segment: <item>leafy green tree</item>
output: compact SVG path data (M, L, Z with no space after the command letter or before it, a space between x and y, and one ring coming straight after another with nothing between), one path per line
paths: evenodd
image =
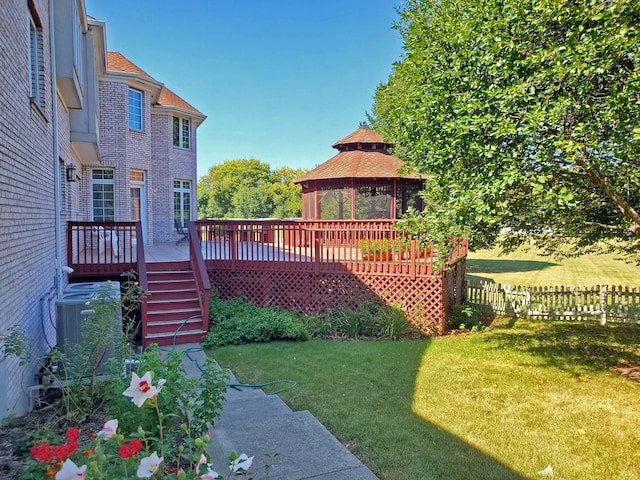
M414 212L404 220L404 228L442 243L453 234L467 236L475 247L497 242L506 250L531 241L551 253L578 254L599 250L616 251L640 260L640 8L638 0L406 0L400 10L398 28L404 40L405 55L394 67L387 83L377 88L371 121L379 132L395 141L397 154L426 177L424 215Z
M282 167L272 171L269 164L253 159L236 159L211 167L206 175L200 178L198 185L198 217L203 218L259 218L274 217L278 218L297 217L301 216L301 194L300 187L294 184L295 179L304 174L305 170Z
M235 218L268 218L273 216L274 208L274 199L272 185L268 183L262 183L255 186L242 185L233 193L232 200L233 209L231 216Z
M203 218L225 218L234 216L233 194L241 187L255 187L262 183L272 183L273 179L270 166L256 159L234 159L211 167L206 175L200 178L198 185L198 217Z
M274 176L275 180L272 186L275 206L273 216L277 218L293 218L302 216L302 199L301 186L294 184L295 180L305 174L306 170L287 167L280 167L274 171Z

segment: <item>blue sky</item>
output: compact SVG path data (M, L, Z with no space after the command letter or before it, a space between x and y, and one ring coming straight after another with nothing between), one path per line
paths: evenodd
M371 110L376 87L387 80L394 62L401 58L402 42L399 33L391 27L398 18L396 8L399 0L87 0L87 14L106 22L108 50L118 51L200 110L208 117L198 130L198 173L203 176L212 165L236 158L255 158L276 168L282 166L310 169L332 157L336 152L330 147L333 143L354 131Z

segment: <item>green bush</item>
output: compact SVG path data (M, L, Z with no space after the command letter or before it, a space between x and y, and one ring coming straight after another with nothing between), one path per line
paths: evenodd
M189 423L191 434L200 435L206 434L208 421L211 425L220 414L230 372L218 368L213 360L207 359L206 364L201 366L201 373L199 377L187 376L183 360L184 351L161 349L154 343L141 354L133 357L136 362L132 366L140 376L151 370L155 380L162 378L167 381L162 390L162 395L158 397L158 405L163 411L172 412L166 419L166 425L171 427L175 434L179 436L186 433L175 427ZM157 435L158 421L155 410L146 408L131 408L131 399L122 395L130 380L118 374L103 386L108 415L119 420L120 428L124 431L135 431L140 426L153 435Z
M373 301L368 301L360 304L356 310L342 308L328 310L324 315L325 321L329 326L329 333L331 337L361 338L388 338L396 340L409 333L417 333L416 329L409 324L402 309L396 306L389 306L385 304Z
M240 298L229 300L222 300L212 293L210 304L210 320L211 328L204 341L205 348L215 348L220 346L281 340L302 341L313 338L387 338L396 340L408 334L417 334L417 330L408 322L402 309L396 306L390 306L374 301L363 302L354 310L346 308L329 309L325 312L309 315L300 315L276 308L259 308Z
M486 328L490 317L484 313L482 309L465 304L460 305L453 305L451 314L447 317L447 328L450 330L477 331L481 331Z
M316 338L327 338L330 334L330 329L331 325L327 320L325 314L319 314L307 315L302 315L300 318L307 331L311 337Z
M232 300L222 300L212 295L210 307L211 328L204 341L205 348L214 348L226 345L236 345L246 343L265 342L279 340L301 341L308 340L310 336L301 319L293 313L273 308L259 308L239 298Z
M405 313L401 307L392 305L390 306L384 305L379 310L376 317L381 326L384 336L396 341L406 335L413 334L418 334L418 330L408 322Z

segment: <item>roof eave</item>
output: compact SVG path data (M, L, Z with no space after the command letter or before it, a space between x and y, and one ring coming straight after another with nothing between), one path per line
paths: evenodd
M194 111L181 108L175 106L154 104L152 108L154 110L158 110L164 113L176 113L180 115L188 117L194 120L198 125L206 120L207 116L199 112Z

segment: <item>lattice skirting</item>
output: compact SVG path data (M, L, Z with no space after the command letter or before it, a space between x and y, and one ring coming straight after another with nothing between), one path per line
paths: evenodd
M355 308L365 300L378 300L390 305L400 305L406 310L408 319L426 335L444 334L446 322L446 313L452 303L460 303L461 297L456 299L456 293L463 290L458 287L460 272L457 265L443 276L419 277L413 280L406 276L360 275L348 272L342 273L320 274L293 272L239 272L223 271L209 272L212 288L216 290L220 298L227 299L241 297L258 306L275 306L288 310L301 312L307 314L340 307ZM464 267L462 267L462 279L464 276Z

